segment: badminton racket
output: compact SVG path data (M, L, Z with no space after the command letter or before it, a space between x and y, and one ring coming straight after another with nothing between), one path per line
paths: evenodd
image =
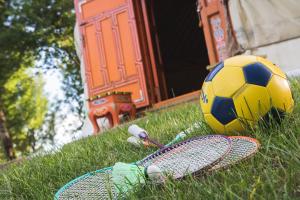
M242 136L230 136L229 138L231 139L232 143L232 147L231 149L225 157L219 162L215 165L210 168L209 171L218 170L216 169L226 168L238 162L246 159L254 155L258 150L260 146L260 143L256 139L248 137ZM202 122L196 122L189 128L183 131L176 135L176 137L169 143L165 146L170 146L175 143L183 139L189 134L197 129L201 126Z
M228 137L219 135L208 135L210 136L205 136L193 138L162 149L148 156L140 161L136 162L137 165L147 167L154 165L158 167L165 173L170 174L174 179L179 179L189 174L195 174L209 168L224 158L226 154L230 151L231 145L231 141ZM111 167L86 174L68 183L59 190L55 195L55 200L74 199L118 199L118 193L116 188L111 181L112 177L112 167Z
M228 154L224 157L224 159L215 165L211 167L210 171L216 170L221 168L225 168L238 162L248 158L254 155L258 150L260 146L260 144L256 139L248 137L242 136L230 136L229 138L231 139L232 143L232 147ZM176 137L169 143L165 146L170 146L175 143L185 138L186 136L200 127L202 122L197 122L194 124L189 128L184 131L183 131L176 135ZM148 134L147 131L141 128L136 128L137 132L142 131Z

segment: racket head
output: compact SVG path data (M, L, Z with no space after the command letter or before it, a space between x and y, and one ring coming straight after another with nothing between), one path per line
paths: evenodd
M221 135L208 135L206 136L196 137L176 144L169 147L164 148L140 161L141 162L136 163L145 167L152 165L156 165L158 167L164 172L171 175L176 179L180 179L189 174L194 175L209 168L224 158L226 154L230 151L231 147L231 141L228 137Z
M232 147L228 153L224 158L210 169L208 170L210 171L227 168L228 167L236 163L246 159L254 155L258 150L260 146L260 145L259 141L253 138L248 137L244 136L231 136L229 137L232 142Z
M86 199L92 200L107 199L117 199L118 195L116 189L112 183L111 179L112 171L112 167L106 168L87 173L71 181L64 186L56 193L54 198L55 200Z

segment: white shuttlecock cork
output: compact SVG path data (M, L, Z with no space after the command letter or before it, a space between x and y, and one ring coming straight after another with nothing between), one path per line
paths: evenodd
M154 182L154 183L158 183L160 184L165 182L166 181L166 177L164 175L162 171L158 166L155 165L151 165L147 167L147 171L146 172L150 180Z
M141 138L141 136L146 135L146 136L148 135L147 131L139 127L138 125L134 124L132 125L130 125L128 129L128 131L129 133L137 138Z
M139 147L144 143L142 141L134 136L132 136L128 138L127 141L128 142L134 145L135 146Z

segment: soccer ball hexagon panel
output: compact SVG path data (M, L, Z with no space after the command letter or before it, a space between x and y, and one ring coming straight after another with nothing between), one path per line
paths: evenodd
M265 66L262 63L256 62L252 64L250 64L248 65L243 68L244 75L247 83L250 84L258 85L259 86L266 87L272 75L271 71Z
M234 103L232 99L231 98L227 98L216 96L213 103L211 111L211 113L221 124L225 125L231 122L235 119L236 119L236 112Z
M254 56L246 56L242 55L233 57L225 60L217 65L208 75L202 87L200 99L200 105L206 121L208 125L218 133L231 132L240 132L245 130L245 126L244 122L250 122L246 125L252 125L262 118L274 114L276 109L281 117L285 113L289 113L293 110L294 103L289 85L285 75L280 69L270 61L260 57Z

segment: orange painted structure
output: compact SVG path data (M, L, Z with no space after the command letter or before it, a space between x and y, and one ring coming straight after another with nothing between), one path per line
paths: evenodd
M171 98L199 90L204 79L208 72L206 66L217 62L227 57L226 46L226 39L228 30L225 5L222 0L176 0L74 0L77 19L80 29L86 78L89 98L99 94L116 91L121 92L131 92L133 102L138 110ZM89 103L90 113L95 113L100 106Z
M231 25L230 20L226 16L228 12L224 5L224 0L199 0L200 4L199 10L200 14L206 41L206 45L209 53L210 64L213 64L223 60L228 57L226 42L227 36L228 31L232 31L226 26Z
M131 93L127 92L112 92L101 96L101 95L89 99L89 107L92 108L88 114L91 121L93 125L94 133L95 134L96 134L101 131L97 121L98 118L106 117L109 121L110 127L114 127L114 126L119 124L119 115L121 114L128 113L131 119L135 119L136 110L131 98Z

